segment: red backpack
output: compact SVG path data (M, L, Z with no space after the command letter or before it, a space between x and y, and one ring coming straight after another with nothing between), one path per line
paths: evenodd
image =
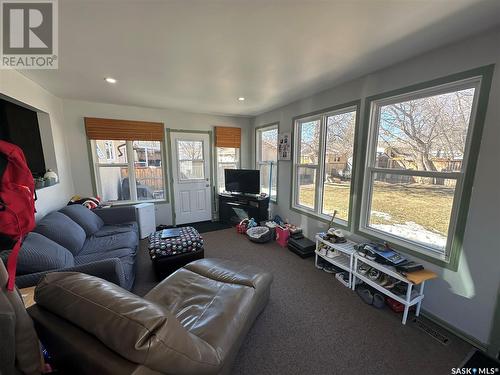
M20 148L13 144L0 140L0 235L9 238L15 242L7 261L7 270L9 274L8 286L8 290L13 290L15 281L17 258L23 239L35 226L35 197L34 180L31 172L28 166L23 152Z

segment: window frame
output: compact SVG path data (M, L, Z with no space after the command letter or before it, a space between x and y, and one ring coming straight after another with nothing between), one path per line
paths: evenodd
M365 101L363 134L361 142L363 149L358 155L360 168L360 183L356 185L358 197L362 198L356 209L354 232L363 237L377 241L388 241L395 250L404 252L451 270L457 270L458 266L472 190L473 183L489 96L494 65L489 65L399 89L367 97ZM374 155L373 151L378 139L380 106L389 104L457 91L461 89L474 87L475 91L464 153L462 171L436 172L394 169L375 167ZM456 180L455 191L453 201L445 253L441 254L434 249L369 227L369 213L373 189L372 174L377 172L401 175L444 177Z
M354 195L356 191L357 169L358 158L357 154L359 133L360 119L361 100L356 100L294 117L292 121L292 177L290 193L290 209L294 211L327 223L331 221L332 215L323 213L323 201L324 185L327 132L327 118L331 116L354 111L356 115L355 122L353 152L353 161L351 177L349 202L348 217L347 221L339 218L335 218L334 222L337 226L347 230L351 230L354 212ZM320 119L320 138L318 154L318 164L303 164L299 163L300 156L299 149L301 132L298 131L298 124L309 122ZM298 169L301 167L316 169L315 195L314 208L312 208L298 204Z
M278 173L279 169L278 166L279 162L278 157L279 128L280 122L275 122L266 124L259 126L255 128L255 168L260 171L261 166L269 165L271 169L271 173L276 173L276 195L273 199L272 192L272 188L270 185L269 192L269 197L271 202L278 204ZM276 163L269 161L262 161L261 158L262 143L261 141L263 132L275 129L278 131L277 146L276 159Z
M96 196L102 196L99 168L116 167L127 167L128 169L130 196L131 199L128 200L105 202L111 205L128 205L142 203L168 203L168 189L165 165L166 159L165 146L163 141L156 141L160 143L160 150L162 166L162 176L164 192L164 198L160 199L137 200L137 189L135 172L133 142L135 141L126 140L126 147L127 163L99 163L96 147L96 140L89 138L88 143L93 179L92 178L93 189ZM103 140L107 142L111 140Z
M219 159L219 149L222 148L233 148L236 150L237 160L236 165L237 169L241 169L241 148L235 147L219 147L215 146L215 160L216 174L217 176L221 165L222 164L227 164L229 163L220 162ZM218 178L217 177L217 182L215 187L217 194L220 194L224 192L224 188L223 187L220 191Z

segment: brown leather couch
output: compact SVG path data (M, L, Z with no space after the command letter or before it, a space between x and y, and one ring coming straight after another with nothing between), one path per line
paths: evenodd
M254 267L220 259L203 259L188 264L168 277L142 298L102 279L79 273L53 273L46 276L37 287L35 293L36 304L28 310L42 341L52 355L56 364L66 373L77 374L230 374L231 367L240 346L251 326L268 301L272 275Z

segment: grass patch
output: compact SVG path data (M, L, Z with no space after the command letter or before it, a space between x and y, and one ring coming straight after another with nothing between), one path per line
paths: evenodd
M408 222L414 222L433 232L446 236L448 231L449 222L453 200L454 188L436 185L414 184L393 184L381 182L376 182L373 189L371 224L404 224ZM323 212L331 214L336 208L338 212L337 216L347 221L348 215L350 187L349 183L326 184ZM301 187L299 196L301 204L313 206L314 189L312 185L305 185Z

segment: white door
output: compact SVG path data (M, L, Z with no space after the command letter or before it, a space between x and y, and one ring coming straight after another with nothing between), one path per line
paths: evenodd
M175 221L176 225L210 220L212 219L212 201L211 186L210 163L210 139L208 134L202 133L171 132L171 144L173 167L173 186L175 202Z

